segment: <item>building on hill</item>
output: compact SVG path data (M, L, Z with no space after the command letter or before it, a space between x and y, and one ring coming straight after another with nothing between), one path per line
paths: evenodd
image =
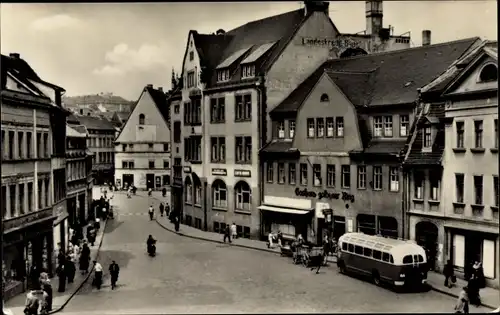
M165 94L162 90L154 89L152 85L147 85L142 91L137 102L122 128L115 142L115 186L120 187L128 187L133 185L139 189L150 189L160 190L170 186L170 154L171 144L170 130L168 126L168 107Z
M404 238L403 191L401 164L408 139L415 127L419 89L438 76L474 45L479 39L473 38L453 42L341 59L329 60L322 65L281 103L271 111L272 127L270 132L273 138L261 151L263 203L259 208L262 212L262 234L278 230L292 237L299 233L312 242L320 243L325 234L338 238L346 232L358 232L395 238Z
M488 283L498 288L499 261L499 217L498 213L499 195L498 172L498 85L497 42L484 42L475 49L461 58L451 67L434 81L422 88L421 102L425 104L415 135L410 143L410 147L404 163L408 185L405 207L409 237L428 249L430 254L431 267L441 271L447 260L451 260L459 276L463 276L465 269L476 261L482 261L484 273Z
M103 112L101 111L114 112L116 111L121 112L129 112L132 110L133 102L125 99L119 96L114 95L111 93L100 93L95 95L73 96L68 96L63 98L63 102L65 107L71 110L80 115L85 115L89 112Z
M65 90L42 79L19 54L15 53L6 56L1 54L1 143L2 147L1 180L2 184L1 201L3 224L2 298L6 300L34 285L29 280L29 274L35 266L40 270L44 269L52 274L55 269L55 253L58 247L65 248L67 243L66 170L65 153L66 117L69 113L62 107L61 97Z
M97 185L109 184L114 182L114 141L116 137L117 131L116 127L109 121L103 118L91 116L83 116L75 115L81 125L85 126L85 127L88 132L87 147L93 155L92 165L93 173L93 183Z

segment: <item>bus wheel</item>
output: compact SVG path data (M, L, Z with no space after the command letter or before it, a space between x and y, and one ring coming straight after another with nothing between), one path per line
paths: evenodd
M372 271L372 278L375 285L380 286L381 282L380 283L380 278L379 274L377 270L373 270L375 271Z
M344 274L345 274L345 265L343 261L339 261L338 265L338 269L339 273Z

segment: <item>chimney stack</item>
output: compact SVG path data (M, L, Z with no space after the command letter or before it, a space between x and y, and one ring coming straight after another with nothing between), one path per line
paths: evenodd
M366 7L365 14L366 12L366 35L379 36L379 33L383 26L383 8L381 0L375 0L371 1L365 1Z
M431 31L429 30L423 30L422 33L422 46L426 46L431 45Z
M323 12L327 14L328 16L329 12L329 2L324 1L306 0L304 2L305 7L304 14L306 16L311 13L315 11L319 12Z
M145 87L149 88L153 88L153 84L147 84L147 86Z
M163 87L158 87L157 89L161 92L163 92Z
M20 54L18 53L11 53L8 55L12 58L16 59L20 59Z

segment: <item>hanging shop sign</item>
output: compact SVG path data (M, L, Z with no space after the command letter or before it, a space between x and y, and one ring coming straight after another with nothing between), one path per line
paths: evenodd
M238 169L234 170L234 176L237 177L251 177L251 171L249 170L241 170Z
M311 198L317 198L318 200L327 199L336 200L349 201L352 203L356 202L355 201L355 196L346 192L330 192L326 190L322 192L317 193L313 191L310 191L306 189L301 190L300 188L296 188L295 191L296 196L306 197Z
M227 171L226 169L218 168L212 168L212 175L219 176L225 176L227 175Z

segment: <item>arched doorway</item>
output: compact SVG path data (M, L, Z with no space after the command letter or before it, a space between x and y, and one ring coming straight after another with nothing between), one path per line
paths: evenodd
M427 255L428 264L430 269L434 271L436 260L437 255L438 239L438 227L434 223L427 221L422 221L417 223L415 227L415 239L417 244L425 248Z
M347 58L356 56L361 55L367 55L368 53L364 50L363 49L358 47L359 48L348 48L345 50L340 54L340 58Z

